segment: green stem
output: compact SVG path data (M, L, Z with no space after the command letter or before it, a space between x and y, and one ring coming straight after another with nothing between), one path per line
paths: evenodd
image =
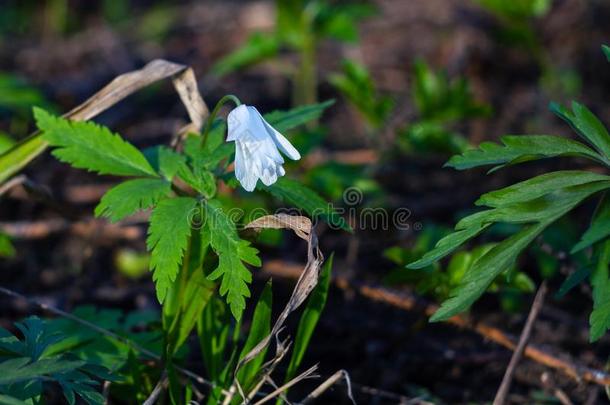
M231 101L237 106L241 106L241 101L235 96L230 94L222 97L218 102L210 114L206 123L202 137L202 146L205 146L210 131L212 127L214 121L219 112L221 107L227 102Z

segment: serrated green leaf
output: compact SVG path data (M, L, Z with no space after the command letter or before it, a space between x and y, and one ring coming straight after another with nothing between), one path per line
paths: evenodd
M198 170L197 172L193 172L189 167L183 166L178 173L180 178L187 184L207 198L213 197L216 193L216 179L210 171L203 169Z
M262 292L255 308L248 336L239 356L239 360L243 359L252 349L270 333L271 329L272 299L272 285L270 280ZM238 372L237 377L245 392L249 392L263 362L267 352L267 348L265 348L254 358L243 366Z
M475 237L486 229L490 225L483 225L481 226L474 226L474 227L456 231L444 237L438 241L433 250L429 251L420 259L407 265L407 269L422 269L450 254L466 242Z
M104 127L91 122L81 122L71 121L54 116L39 108L35 108L34 113L38 128L42 131L44 140L56 148L53 153L59 160L68 163L77 168L85 169L102 174L109 174L123 176L157 176L157 174L139 150L116 134Z
M584 139L594 146L597 151L603 156L606 163L608 163L610 158L610 135L601 121L585 106L576 102L572 102L572 112L557 103L551 103L550 108L553 112L565 121Z
M250 296L248 285L252 280L252 275L241 261L260 267L261 262L257 255L258 251L250 246L250 242L239 239L234 224L223 210L221 204L216 200L208 200L206 206L206 228L210 235L210 243L214 251L218 256L218 267L207 277L211 280L222 278L219 291L221 296L226 296L226 300L235 319L239 320L245 307L245 298Z
M491 142L482 142L477 149L469 150L460 155L453 156L445 165L460 170L489 165L495 165L499 168L505 165L559 156L579 156L601 162L605 161L602 157L590 148L574 140L550 135L524 135L520 136L509 135L501 137L502 145Z
M599 181L606 181L610 180L610 176L595 173L586 171L557 171L538 176L515 184L505 188L497 190L484 194L477 200L476 205L485 205L491 207L499 207L522 202L533 200L555 191L559 189Z
M0 385L12 384L27 380L39 378L43 376L71 371L76 369L86 364L86 362L78 360L74 361L65 360L59 357L47 358L39 359L31 363L29 358L18 358L4 361L0 363Z
M331 99L321 103L308 105L297 107L287 111L274 111L264 115L265 120L279 132L283 132L312 121L319 119L323 112L336 101Z
M599 208L597 213L592 221L590 226L581 237L580 241L572 248L571 253L573 254L590 246L610 236L610 199L606 196L603 200Z
M191 231L191 218L197 203L196 199L185 197L162 200L153 210L150 219L147 242L147 247L151 254L150 269L153 273L158 300L162 304L169 289L178 274L183 255L188 243L188 238Z
M445 320L468 309L487 289L496 277L511 266L524 248L530 243L544 230L548 223L541 223L528 226L519 232L496 245L478 260L473 265L467 272L458 287L452 290L450 298L443 302L440 307L430 319L431 322L435 322Z
M161 198L170 194L171 190L171 183L165 180L144 178L138 179L128 180L112 188L106 192L95 209L95 217L108 217L111 222L117 222L128 216L129 216L140 210L146 209L151 207L158 202Z
M532 222L545 221L548 219L563 215L594 193L604 190L610 187L610 182L606 181L595 182L559 189L545 195L534 200L516 203L475 213L460 220L456 226L456 230L466 229L485 224L496 222L501 222L519 224Z
M184 167L186 166L186 157L183 155L165 146L154 146L156 147L147 148L143 153L148 161L155 170L163 175L167 180L171 181L176 174Z
M327 202L315 192L297 181L285 178L281 178L276 183L271 186L266 186L259 183L257 188L268 192L278 198L303 210L314 219L321 218L333 226L342 229L351 231L351 227L347 223L338 213L334 211L331 204Z
M606 241L599 247L599 251L596 255L597 262L591 275L591 280L593 300L593 310L589 318L590 326L590 342L600 339L610 327L610 280L609 276L610 252L610 241Z
M229 159L235 150L235 145L231 142L224 142L224 136L226 129L226 123L217 120L218 124L213 127L208 136L205 146L202 145L202 138L199 136L191 135L186 138L184 145L184 152L189 158L194 172L196 173L201 170L214 170L222 160Z

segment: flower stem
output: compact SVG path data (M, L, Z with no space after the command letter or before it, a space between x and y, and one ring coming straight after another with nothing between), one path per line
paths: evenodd
M227 102L231 101L237 106L241 106L241 101L234 95L230 94L222 97L218 102L212 111L208 118L202 137L202 144L201 142L202 147L205 146L209 133L212 127L214 121L219 112L221 107Z

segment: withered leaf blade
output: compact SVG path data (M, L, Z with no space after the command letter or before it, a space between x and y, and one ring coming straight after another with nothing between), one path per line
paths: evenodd
M237 375L237 373L242 366L250 361L269 345L273 336L276 336L281 329L289 315L299 307L306 299L317 284L320 270L324 260L322 253L319 248L317 236L314 231L311 220L307 217L284 214L278 214L261 217L244 226L248 229L260 229L264 228L283 229L289 229L293 231L300 237L308 242L308 260L295 286L288 302L278 317L270 333L249 352L244 356L237 366L234 375ZM234 383L244 398L241 386L235 377Z
M205 119L209 115L209 111L199 92L195 76L190 67L159 59L150 62L141 69L126 73L116 77L110 83L84 102L63 115L64 118L79 121L91 119L108 109L135 92L156 82L171 77L174 86L188 113L191 123L182 132L190 131L199 132ZM36 132L0 155L0 184L18 172L46 149L48 145L42 138L40 132Z

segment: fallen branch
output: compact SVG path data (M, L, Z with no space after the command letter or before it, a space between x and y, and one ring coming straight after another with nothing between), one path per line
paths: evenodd
M536 295L529 313L526 323L522 332L517 346L514 351L508 366L503 377L501 384L496 394L493 405L501 405L505 404L515 370L523 354L524 350L528 343L535 322L542 307L547 291L546 280L541 285Z
M406 311L419 311L429 316L436 312L439 306L424 302L421 298L391 289L363 284L357 284L340 277L336 277L332 280L338 288L349 291L353 290L372 300L384 303ZM524 351L524 355L528 358L547 367L558 370L578 382L588 382L604 386L610 385L610 374L604 371L585 366L549 353L535 345L529 344ZM481 323L473 323L463 316L458 315L448 319L447 323L473 331L487 339L492 341L511 350L516 350L516 339L512 336L497 328ZM268 274L295 279L300 273L302 265L288 263L280 260L266 262L262 269Z
M72 222L68 220L60 218L47 219L49 220L31 221L0 222L0 231L14 239L23 239L28 240L45 238L52 234L67 231L79 237L88 237L95 236L104 239L135 240L139 240L144 236L144 232L139 226L120 224L112 224L105 220L92 219L92 218L76 222Z

